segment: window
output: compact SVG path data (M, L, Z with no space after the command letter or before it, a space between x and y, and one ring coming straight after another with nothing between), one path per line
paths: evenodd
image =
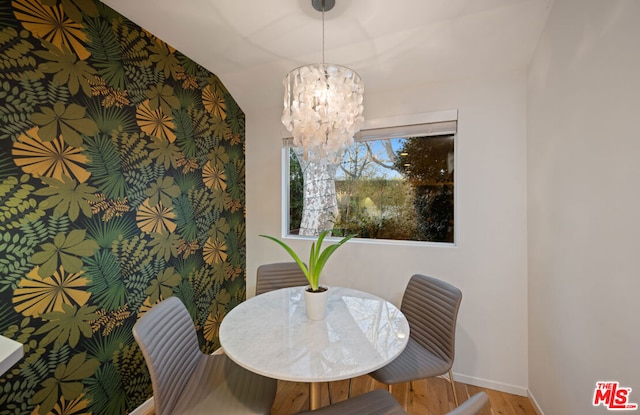
M308 162L296 154L296 149L289 146L290 140L285 140L285 148L288 153L288 197L287 234L292 235L312 235L317 233L317 229L333 228L333 236L355 233L359 238L454 243L455 228L454 213L455 142L457 123L457 112L455 119L407 125L363 129L355 138L355 143L346 151L343 159L323 165Z

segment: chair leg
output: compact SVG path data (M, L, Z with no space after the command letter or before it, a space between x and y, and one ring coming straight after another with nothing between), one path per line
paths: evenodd
M449 376L449 380L453 393L455 404L457 408L459 405L459 403L457 395L456 388L452 372L450 369L448 374Z
M348 389L348 398L352 397L351 396L352 388L352 378L349 378Z
M331 383L329 382L327 382L328 394L329 404L330 404L334 403L332 401L331 387Z

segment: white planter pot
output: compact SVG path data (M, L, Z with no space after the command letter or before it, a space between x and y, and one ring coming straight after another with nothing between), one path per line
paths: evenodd
M310 289L310 286L306 286L304 292L305 305L307 317L311 320L321 320L325 319L328 299L329 293L329 287L325 286L319 286L327 290L320 292L307 291Z

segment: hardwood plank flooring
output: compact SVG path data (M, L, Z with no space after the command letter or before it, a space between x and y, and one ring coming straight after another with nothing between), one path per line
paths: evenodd
M393 385L392 394L405 408L409 415L443 415L455 408L452 391L446 379L436 378L413 382L413 391L408 384ZM490 404L479 415L538 415L528 398L478 387L457 382L456 392L461 403L477 392L484 391L489 395ZM279 381L277 394L272 410L272 415L292 415L308 409L308 384ZM387 387L366 375L354 379L352 385L352 397L374 389L383 389ZM347 398L348 390L348 381L331 382L331 398L334 403ZM321 400L323 405L327 405L329 401L329 393L325 383L321 389Z

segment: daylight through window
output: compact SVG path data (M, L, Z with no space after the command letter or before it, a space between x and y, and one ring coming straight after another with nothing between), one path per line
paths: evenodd
M456 121L442 122L363 130L356 137L355 143L345 153L342 159L321 163L304 160L303 154L297 149L289 146L290 140L284 140L289 155L288 172L288 235L315 235L322 229L333 229L333 236L355 233L361 238L453 243L455 234L454 207L455 147Z

